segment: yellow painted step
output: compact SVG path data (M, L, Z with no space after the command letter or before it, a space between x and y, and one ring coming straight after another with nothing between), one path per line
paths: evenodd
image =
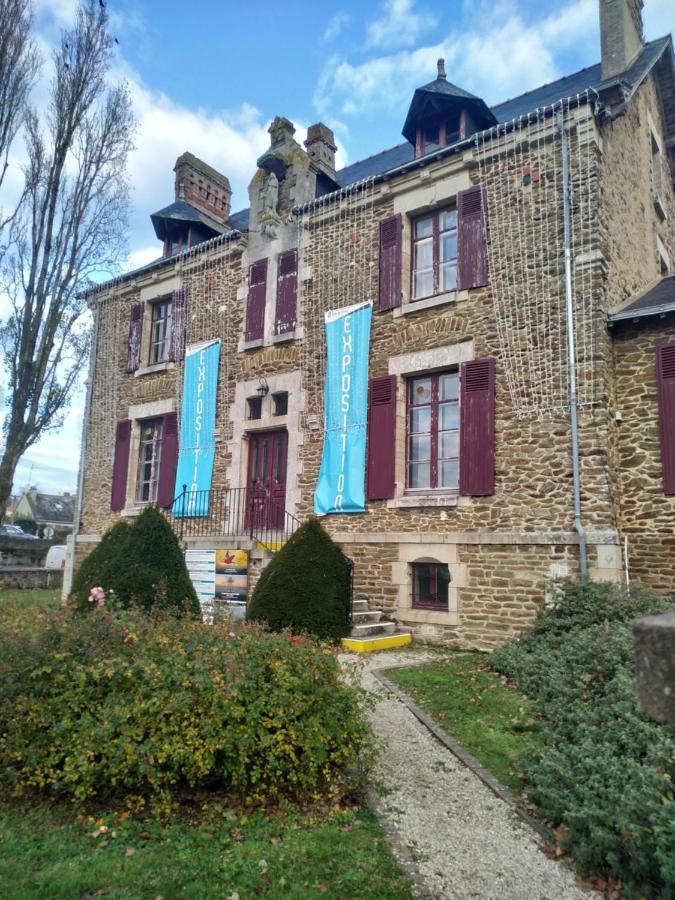
M411 643L412 639L411 634L395 634L393 635L384 635L367 639L363 639L343 638L341 642L343 648L355 652L370 652L401 647Z

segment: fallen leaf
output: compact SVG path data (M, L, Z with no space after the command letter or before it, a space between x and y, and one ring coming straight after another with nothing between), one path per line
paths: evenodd
M131 846L130 846L126 848L124 855L125 857L129 857L133 856L135 852L135 848Z

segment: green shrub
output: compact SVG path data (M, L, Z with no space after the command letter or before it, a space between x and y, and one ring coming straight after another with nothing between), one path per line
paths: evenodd
M275 803L284 798L300 802L338 799L359 785L360 761L370 742L361 692L345 682L334 653L306 638L266 632L258 626L244 625L234 634L227 625L207 625L195 620L131 610L114 616L103 607L84 617L67 610L56 615L37 635L15 629L0 633L0 784L14 797L37 793L83 801L122 801L135 806L149 800L156 806L167 806L184 790L224 789L251 803Z
M247 614L249 619L267 622L270 628L277 630L289 628L296 632L306 632L321 638L337 639L345 635L347 628L347 611L349 599L349 575L345 558L340 549L317 520L313 519L303 524L262 572L251 599Z
M633 618L669 608L673 604L640 591L628 591L616 585L566 582L557 586L552 607L540 614L532 632L492 652L492 667L516 681L523 692L536 699L543 714L542 746L527 759L524 774L530 799L554 826L565 825L565 841L583 871L613 871L629 888L648 896L675 897L675 864L672 853L675 830L675 802L672 797L675 774L675 742L673 730L639 714L634 682L634 655L630 623Z
M115 560L124 559L131 529L125 520L120 520L104 534L101 540L80 564L74 576L71 591L71 599L80 610L91 608L89 597L91 588L97 586L103 587L107 591L111 589L111 568L114 572Z
M72 596L78 608L83 609L91 605L88 600L90 589L96 585L114 593L116 603L125 608L137 606L147 610L154 608L164 609L178 615L187 614L200 615L200 606L188 573L179 543L165 516L155 506L149 506L137 517L131 527L118 523L105 535L100 544L83 562L74 579Z

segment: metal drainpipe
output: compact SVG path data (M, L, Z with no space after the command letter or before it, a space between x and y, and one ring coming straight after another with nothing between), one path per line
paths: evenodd
M82 428L80 460L78 476L77 498L76 511L72 536L72 559L70 575L72 588L72 578L74 574L76 540L79 533L83 502L84 476L87 448L87 437L91 406L91 400L95 370L95 350L97 342L100 314L99 306L97 304L94 313L94 325L92 331L92 339L88 371L87 386Z
M563 193L564 260L568 362L570 417L572 449L574 526L578 535L580 574L583 581L587 580L588 574L586 539L581 517L578 417L578 407L576 377L576 364L572 278L571 227L571 202L568 137L564 125L563 111L556 112L557 123L560 129L561 144Z

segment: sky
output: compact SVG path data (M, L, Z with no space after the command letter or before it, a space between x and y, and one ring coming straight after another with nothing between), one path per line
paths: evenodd
M296 139L303 141L307 126L321 120L334 129L338 146L337 168L402 142L401 130L414 88L435 78L437 58L444 57L449 80L483 98L490 106L599 61L598 0L418 0L378 0L374 2L286 0L285 4L264 0L254 4L233 0L203 0L190 4L173 0L106 0L111 17L111 32L117 39L112 77L127 80L138 124L136 147L128 161L132 195L127 268L135 268L161 255L148 215L173 201L173 166L177 157L188 149L228 177L233 188L232 211L248 206L247 186L255 171L255 161L269 145L268 126L275 115L284 115L296 124ZM78 391L61 430L45 436L19 463L14 490L31 483L48 492L75 490L85 394ZM34 0L39 43L46 52L73 18L76 0ZM643 13L647 40L675 32L675 1L646 0ZM17 175L22 158L19 145L11 162ZM45 84L36 87L36 104L46 93Z

